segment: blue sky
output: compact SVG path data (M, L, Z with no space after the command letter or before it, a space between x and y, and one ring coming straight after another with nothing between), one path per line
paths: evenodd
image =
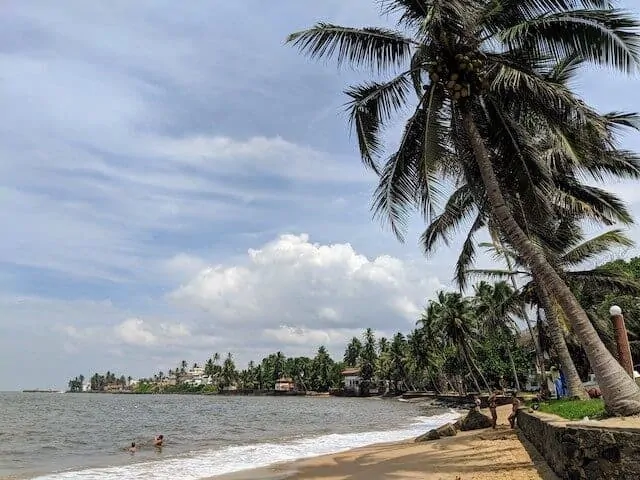
M285 35L321 20L350 25L384 25L374 0L303 2L284 0L268 5L263 2L73 1L63 2L8 0L0 18L0 220L4 226L0 248L0 390L64 385L69 376L108 369L136 376L169 369L180 360L202 361L214 352L234 351L240 364L279 348L289 355L308 354L321 342L339 353L347 339L368 325L386 334L410 328L425 299L450 282L455 246L434 258L422 259L417 244L418 221L404 246L372 221L368 206L374 179L361 168L343 109L345 85L361 77L356 71L338 71L332 63L312 63L284 44ZM577 86L588 101L605 110L640 110L636 79L616 78L605 72L587 72ZM640 195L632 184L616 185L637 213ZM638 150L639 139L628 137L624 145Z

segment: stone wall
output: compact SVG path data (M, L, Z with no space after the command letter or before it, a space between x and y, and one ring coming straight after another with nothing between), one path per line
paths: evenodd
M550 466L561 478L571 480L640 480L640 431L611 428L601 428L560 421L557 417L537 413L531 414L522 408L518 413L518 426L524 436L534 445Z

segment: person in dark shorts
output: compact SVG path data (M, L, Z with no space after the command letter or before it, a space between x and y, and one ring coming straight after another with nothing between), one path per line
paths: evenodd
M491 414L492 422L492 428L496 430L497 422L497 395L498 393L499 392L495 391L489 396L488 400L489 408Z

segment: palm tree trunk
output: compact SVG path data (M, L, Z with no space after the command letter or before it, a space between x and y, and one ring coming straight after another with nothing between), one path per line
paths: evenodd
M606 348L584 311L566 284L548 262L543 253L530 240L515 220L504 199L488 152L469 109L464 107L462 113L463 126L470 141L486 192L487 198L494 217L507 239L524 259L534 275L543 282L550 294L554 296L571 322L575 331L581 342L594 372L604 400L607 411L611 414L626 416L640 413L640 389Z
M545 368L544 357L539 340L535 334L531 323L531 319L525 310L524 317L529 333L534 344L536 355L536 359L539 370L539 377L540 387L543 389L546 382L545 375ZM519 288L514 273L509 275L511 283L515 291L517 292ZM505 253L504 257L507 265L508 271L513 272L513 266L509 256ZM497 241L500 248L504 249L498 239ZM496 242L494 239L494 245Z
M565 376L570 397L576 397L582 399L588 399L589 397L583 386L577 370L568 350L556 312L551 300L545 287L538 280L534 278L534 284L539 298L543 308L548 325L549 334L562 365L562 370Z
M488 392L492 391L486 379L481 370L478 366L474 359L476 357L476 353L471 345L468 347L472 349L471 350L472 355L466 354L468 357L471 363L481 378ZM480 394L480 389L479 392Z
M474 374L468 356L464 350L463 348L462 350L462 355L464 359L468 369L470 375L476 387L478 393L482 392L481 391L480 387Z
M521 388L517 374L515 363L513 359L511 349L509 345L507 343L506 347L507 353L510 363L515 382L517 392L521 392Z

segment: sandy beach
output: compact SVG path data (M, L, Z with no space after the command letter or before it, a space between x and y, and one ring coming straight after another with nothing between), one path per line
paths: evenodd
M217 480L297 479L340 480L405 479L440 480L554 480L558 479L533 448L524 440L520 440L516 430L509 429L507 418L511 407L506 406L498 408L499 428L467 432L459 432L457 436L424 443L406 442L376 445L342 453L271 466L265 469L251 470L230 475L211 477Z

